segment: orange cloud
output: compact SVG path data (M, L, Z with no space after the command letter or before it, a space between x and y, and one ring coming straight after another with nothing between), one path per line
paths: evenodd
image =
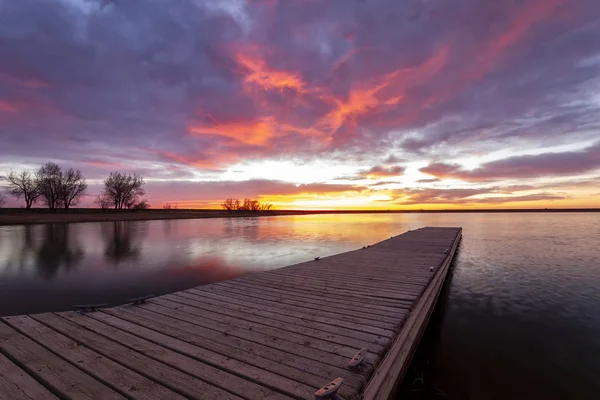
M299 93L304 93L306 85L302 78L297 74L281 70L271 68L261 59L255 56L239 53L235 55L236 62L243 67L245 75L244 83L249 87L257 87L264 90L280 90L289 89L294 90Z
M521 12L511 25L510 29L485 46L476 64L476 69L471 72L469 77L473 79L479 79L485 75L489 70L499 62L505 50L509 47L520 41L530 28L535 24L546 20L554 14L557 9L565 0L542 0L535 3Z
M317 126L327 130L331 133L336 132L346 121L356 125L356 118L372 111L384 111L405 101L407 88L424 83L444 68L448 62L449 46L445 45L431 57L423 63L416 67L399 69L378 78L373 84L351 89L346 99L332 97L328 99L334 103L334 108L320 120Z
M236 122L226 122L216 123L209 125L193 125L187 128L190 133L201 135L218 135L230 138L246 144L255 145L263 145L267 143L269 139L275 135L274 124L274 117L265 117L256 121Z

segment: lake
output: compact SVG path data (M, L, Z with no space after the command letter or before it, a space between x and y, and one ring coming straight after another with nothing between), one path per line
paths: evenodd
M277 217L62 224L0 227L0 315L66 310L77 304L118 304L140 296L157 295L358 248L422 226L463 226L463 239L438 308L401 391L403 398L503 399L508 398L597 398L600 389L600 275L600 213L441 213L437 214L374 214L281 216Z

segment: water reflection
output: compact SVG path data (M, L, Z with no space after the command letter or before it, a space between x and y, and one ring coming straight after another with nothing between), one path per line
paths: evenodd
M84 252L79 243L76 236L71 236L71 225L67 224L46 224L44 230L42 244L36 251L37 271L41 277L48 279L53 278L61 267L67 270L74 269L84 256ZM30 243L33 243L32 231L25 230L25 236Z
M145 222L116 221L114 222L106 223L102 225L102 235L105 241L105 247L104 254L108 261L115 266L120 264L121 261L128 260L135 260L139 258L143 239L147 231Z
M23 227L22 232L22 239L20 245L14 246L13 245L14 251L4 268L5 270L14 269L21 272L27 268L28 260L30 254L35 253L34 226L28 225Z

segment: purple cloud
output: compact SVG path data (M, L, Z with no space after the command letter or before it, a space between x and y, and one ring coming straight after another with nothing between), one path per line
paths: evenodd
M506 179L533 178L547 176L573 175L593 171L600 169L600 143L583 150L559 153L545 153L537 155L528 155L511 157L496 161L483 164L477 169L470 171L463 169L457 164L434 163L419 170L439 178L454 178L469 181L484 181Z

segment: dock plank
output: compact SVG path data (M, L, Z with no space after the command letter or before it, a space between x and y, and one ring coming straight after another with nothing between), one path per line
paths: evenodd
M98 321L86 315L81 315L75 312L62 314L65 319L87 329L80 331L82 336L88 335L92 332L111 340L112 352L109 354L113 357L119 357L119 353L128 349L136 351L156 361L188 374L190 378L194 377L203 381L210 385L213 389L220 388L241 397L248 399L261 399L265 398L282 400L290 398L259 385L231 374L178 352L172 351L165 347L152 342L149 338L142 338L133 334ZM53 324L60 325L60 321L54 320ZM191 345L188 350L192 351Z
M247 292L242 295L238 293L227 290L221 287L213 287L204 291L200 291L195 289L191 289L180 293L186 293L204 296L208 296L213 292L220 293L217 298L222 299L235 305L264 310L278 314L289 315L300 318L312 318L314 321L336 326L368 332L368 333L381 334L388 336L393 335L393 331L397 325L397 321L392 322L388 322L373 318L364 318L354 315L347 315L334 311L329 311L320 309L308 308L303 305L287 305L284 303L248 296ZM381 328L381 330L377 329L372 328Z
M91 313L88 317L144 339L165 348L215 367L219 369L239 376L249 381L266 387L276 392L281 392L290 396L303 398L312 394L317 388L306 385L287 378L270 371L265 368L261 368L243 361L219 353L205 347L196 345L170 336L158 331L102 313ZM236 378L230 380L234 382Z
M0 322L0 348L3 354L13 360L18 360L19 367L25 370L38 381L44 382L45 386L52 388L54 393L60 393L65 397L89 400L100 400L105 399L116 400L126 399L122 395L101 383L33 341L12 328L4 322Z
M172 300L178 297L199 301L208 304L226 308L244 313L304 326L328 332L336 333L341 335L369 341L376 338L366 335L374 335L378 337L394 337L394 331L392 330L359 323L348 323L342 320L337 319L336 316L328 317L319 317L316 312L300 312L295 309L280 307L274 307L267 304L253 304L253 302L237 300L229 296L223 296L207 292L196 293L192 292L181 292L173 294Z
M280 323L264 318L255 318L245 315L241 318L230 316L226 310L220 309L215 313L199 307L196 301L184 300L173 302L170 297L153 300L152 305L160 305L184 312L189 320L208 319L226 324L232 327L239 328L254 332L258 332L290 342L301 344L305 346L352 358L355 352L366 346L373 355L380 354L383 350L383 345L374 342L366 343L360 340L284 323ZM385 341L389 344L389 338ZM383 337L379 341L384 341Z
M57 397L55 396L25 371L20 368L12 362L0 352L0 400L57 400Z
M321 300L312 301L306 298L302 300L293 297L265 291L260 291L247 287L213 284L206 290L223 293L234 298L242 298L247 299L252 302L263 301L281 305L283 307L291 306L301 309L313 310L323 316L334 314L344 321L352 321L357 320L367 323L373 321L374 326L380 326L385 328L396 327L398 323L397 313L392 317L365 312L365 310L357 307L348 306L344 308L340 307L336 307L334 303Z
M330 364L323 363L318 360L285 351L270 345L269 341L261 341L260 336L254 338L261 342L256 342L234 336L219 330L215 330L170 316L153 312L148 310L121 307L116 309L107 309L102 312L145 326L150 326L174 337L203 346L208 346L226 355L237 357L241 353L244 358L249 357L257 363L264 359L277 364L282 372L286 371L286 366L293 367L293 374L296 368L319 377L332 375L341 376L345 379L349 386L359 389L367 382L364 377L369 371L363 369L355 372ZM304 374L297 376L302 379Z
M185 398L111 360L66 337L54 330L27 316L16 316L12 317L5 317L4 321L12 327L52 352L68 361L72 364L123 395L133 399L161 400L166 398L176 400L184 400Z
M106 337L73 322L56 314L40 314L30 316L64 335L80 343L85 343L86 347L90 348L108 358L123 365L140 374L145 376L182 395L194 399L202 399L202 393L206 396L221 400L242 398L212 385L204 381L152 358L138 351L143 351L143 347L133 348L121 345ZM74 313L64 313L67 318L73 318L82 320L88 320L85 316ZM107 328L105 334L113 333Z

